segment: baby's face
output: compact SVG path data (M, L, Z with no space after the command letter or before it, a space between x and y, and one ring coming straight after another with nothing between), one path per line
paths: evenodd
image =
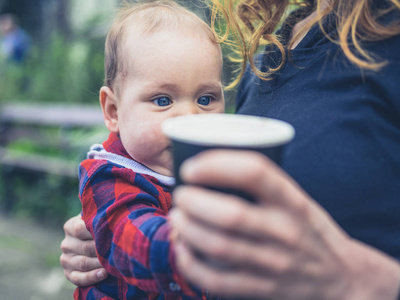
M127 74L122 83L118 95L118 125L122 143L132 158L161 174L172 176L172 158L169 140L164 136L161 130L161 124L165 119L179 115L205 113L222 113L224 109L224 99L221 80L222 60L218 46L212 43L205 33L201 32L194 34L189 30L165 29L142 35L138 38L128 29L126 33L126 53L125 58L130 61L127 65ZM128 49L135 49L131 53Z

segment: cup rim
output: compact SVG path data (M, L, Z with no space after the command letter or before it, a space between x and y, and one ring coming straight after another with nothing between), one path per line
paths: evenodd
M163 122L161 126L164 134L171 139L180 142L203 146L230 147L246 147L253 148L272 147L285 144L289 142L294 138L295 132L293 126L286 122L277 119L248 115L211 113L207 114L186 115L169 118ZM240 120L246 124L260 128L256 135L254 132L247 137L243 133L240 140L227 140L231 138L225 134L218 136L218 138L211 141L207 136L193 136L193 130L191 133L188 128L188 123L205 124L208 122L220 122L226 124L233 125ZM218 130L212 132L213 135L219 135ZM276 131L280 130L279 135ZM266 129L269 129L267 133ZM275 132L270 131L275 130Z

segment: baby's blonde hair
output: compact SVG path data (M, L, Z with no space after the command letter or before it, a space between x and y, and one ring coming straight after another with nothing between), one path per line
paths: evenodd
M176 28L183 26L181 21L189 22L205 32L214 43L218 43L214 32L206 23L193 13L171 0L158 0L156 1L149 1L132 3L126 2L124 3L116 16L107 35L105 46L105 76L104 85L113 88L119 75L123 76L127 71L123 62L123 44L125 30L128 25L138 26L145 33L151 33L158 29L168 26L176 26Z
M330 14L335 14L338 34L336 39L326 36L341 47L344 53L349 60L361 68L378 71L386 62L365 51L362 45L364 41L379 41L400 34L400 22L399 18L383 23L384 16L397 10L398 16L400 8L400 0L382 0L378 1L364 0L308 0L207 0L213 3L212 27L219 31L219 41L227 43L241 56L235 61L241 64L238 75L228 88L233 87L238 83L244 72L247 62L249 62L252 69L261 79L268 80L273 74L284 66L286 59L285 50L290 48L295 40L302 35L314 25L318 24L324 32L323 23L324 18ZM256 67L254 56L260 45L275 45L282 54L282 60L277 68L263 72ZM308 16L313 11L317 11L316 17L304 28L294 36L285 41L282 36L274 34L281 24L282 19L293 9L297 9L286 21L287 28L292 29L294 24ZM222 20L226 21L226 27L218 28Z

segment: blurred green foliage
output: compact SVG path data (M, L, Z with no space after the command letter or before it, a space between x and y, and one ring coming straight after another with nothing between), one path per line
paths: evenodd
M6 201L12 201L11 212L21 217L27 217L42 221L47 224L61 225L70 217L79 213L81 209L80 202L78 198L78 179L56 175L39 173L13 168L0 166L0 204L4 206ZM8 148L15 157L35 155L45 156L50 160L60 160L67 163L78 171L79 162L85 158L87 151L92 144L101 142L106 138L108 133L106 129L102 127L101 128L85 129L62 130L55 128L43 128L41 133L48 135L53 141L53 145L47 145L36 143L34 139L24 139L18 140L7 145ZM61 149L58 145L64 145Z
M15 103L70 104L80 104L98 106L98 91L103 82L104 70L104 35L95 32L99 27L99 18L95 18L87 23L85 27L76 32L72 36L66 37L59 33L55 32L44 41L34 41L29 57L22 63L15 63L0 60L0 104ZM78 198L78 180L66 177L46 174L41 174L0 166L0 206L9 201L13 202L11 213L24 217L32 218L52 224L61 225L68 218L79 213L81 209L80 202ZM76 167L78 173L78 163L84 158L91 144L100 143L108 136L105 127L88 129L70 128L38 127L36 130L51 143L38 142L35 138L19 139L10 143L6 147L12 154L18 156L41 155L53 159L59 159L67 162ZM12 185L11 189L6 189L6 185ZM12 195L6 193L12 189Z
M78 39L74 41L70 41L58 34L54 34L46 44L34 45L28 59L21 64L6 62L2 62L0 74L1 84L0 102L19 101L31 102L62 103L77 103L98 104L98 99L97 92L102 83L103 77L103 38L94 38L87 40Z
M18 200L14 202L13 212L20 217L27 218L32 218L47 224L61 225L70 217L78 214L82 208L78 196L78 181L67 178L52 175L34 176L31 174L21 172L18 176L13 176L13 186L15 190L14 198Z

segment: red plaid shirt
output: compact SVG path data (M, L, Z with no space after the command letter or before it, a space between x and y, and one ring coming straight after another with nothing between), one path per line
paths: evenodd
M200 292L190 287L177 272L174 261L174 254L171 244L168 239L170 230L167 214L171 206L171 190L173 183L173 178L155 173L144 166L132 160L125 150L117 134L110 134L108 140L101 145L93 146L86 159L80 164L80 187L79 194L83 210L83 218L88 229L95 239L97 252L101 263L110 274L105 280L94 286L76 288L73 299L204 299Z

